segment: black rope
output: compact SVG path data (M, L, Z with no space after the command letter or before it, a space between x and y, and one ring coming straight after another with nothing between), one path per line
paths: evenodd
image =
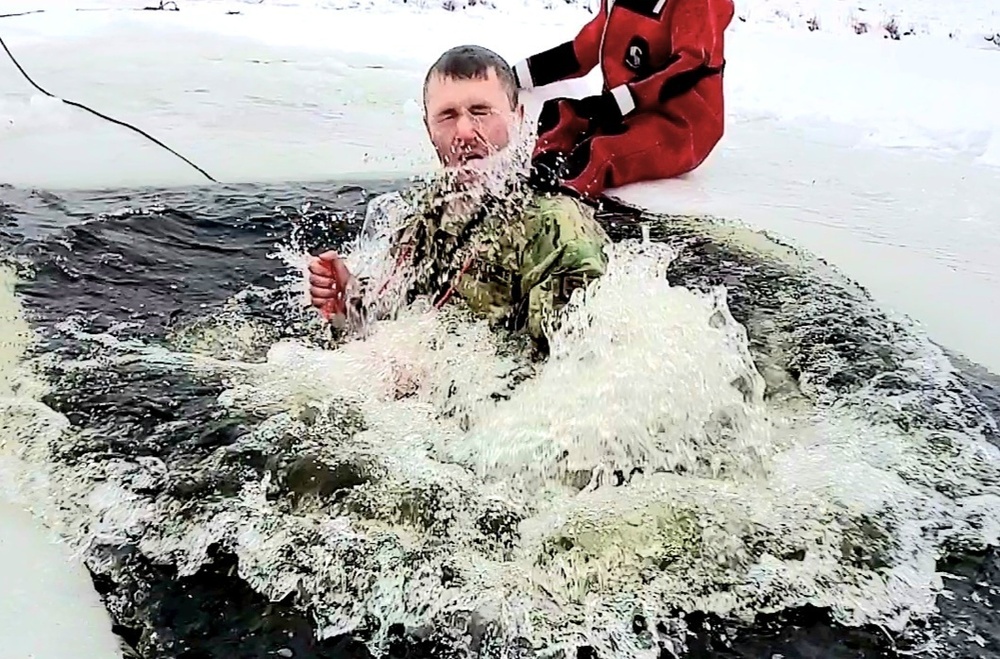
M0 36L0 45L18 70L29 83L42 94L71 106L81 109L107 121L131 130L142 136L176 156L195 169L212 182L218 183L218 181L197 165L144 131L132 125L103 114L79 103L58 97L39 86L26 72L16 59Z
M39 9L41 10L31 10L22 12L5 14L0 14L0 18L23 16L33 14L42 13L46 10Z

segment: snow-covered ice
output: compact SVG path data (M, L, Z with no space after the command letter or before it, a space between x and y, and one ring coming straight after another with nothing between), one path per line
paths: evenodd
M667 210L718 212L777 232L829 259L868 287L880 301L921 321L936 339L993 368L1000 369L1000 353L991 330L1000 322L1000 306L995 303L1000 271L992 255L1000 252L1000 159L1000 48L985 40L949 39L945 34L989 34L998 10L988 2L966 2L937 11L937 30L893 41L873 32L860 35L832 20L814 32L785 19L795 3L742 3L728 36L727 100L729 123L727 138L702 168L687 178L623 191L621 195ZM183 3L182 11L74 11L66 7L4 20L0 32L37 82L55 93L140 125L224 181L295 180L410 173L433 163L420 120L419 85L426 66L448 45L479 42L513 60L573 35L589 14L577 5L535 10L513 0L495 10L480 7L454 12L387 3L377 11L325 9L337 2L264 3L200 0ZM198 172L138 136L35 93L11 66L0 66L0 181L46 187L98 187L202 182ZM582 94L597 82L592 76L550 91ZM931 4L909 3L897 21L931 13ZM815 0L815 11L828 14L850 3ZM90 0L89 7L135 7L134 3ZM26 0L12 0L11 11L39 7Z
M117 642L110 632L110 620L84 568L37 526L37 522L26 511L0 500L0 581L3 585L3 595L0 599L0 657L6 659L104 659L120 655Z
M1000 347L994 339L1000 316L1000 47L987 38L1000 32L1000 6L992 0L937 3L894 0L860 7L845 0L746 0L728 35L727 93L728 135L704 167L684 179L636 186L616 192L625 199L660 211L714 213L773 231L828 259L867 287L883 303L917 319L939 341L1000 372ZM36 82L59 96L78 101L149 131L224 182L296 180L409 174L433 164L420 119L420 81L427 66L446 46L479 42L513 60L572 36L588 15L584 7L522 0L496 0L498 7L449 12L428 5L379 4L377 10L345 7L349 2L186 0L178 12L126 10L154 2L117 0L62 2L5 0L0 14L45 9L43 13L0 19L0 35ZM200 174L137 135L40 95L0 56L0 182L45 189L200 184ZM0 616L0 638L13 638L18 629L49 629L65 598L84 597L86 576L67 570L64 583L38 580L32 597L49 592L56 603L47 610L4 598L19 615ZM21 553L44 542L4 509L0 583L8 584L25 570ZM61 643L39 636L36 658L81 657L75 635L95 634L92 616L67 614ZM550 91L582 94L596 83L592 76ZM886 37L889 22L908 35L897 41Z

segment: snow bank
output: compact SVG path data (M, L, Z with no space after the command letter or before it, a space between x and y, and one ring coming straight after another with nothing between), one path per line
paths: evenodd
M943 37L979 47L1000 46L988 40L1000 34L1000 5L988 0L955 0L946 4L929 0L889 0L866 2L859 0L740 0L736 3L738 20L749 25L768 25L797 30L850 34L870 34L893 40L916 36ZM320 9L375 8L382 10L388 5L404 4L408 7L458 9L492 9L520 14L539 10L596 9L599 0L274 0L273 0L185 0L184 5L215 5L236 11L251 6L290 7Z
M712 157L692 176L618 191L630 201L665 211L720 214L775 231L830 259L871 288L879 300L926 322L933 336L998 369L1000 354L987 327L1000 324L996 298L1000 231L995 226L1000 185L1000 85L994 84L1000 53L927 37L900 41L736 21L728 36L727 135ZM573 36L587 15L579 7L561 6L550 11L445 11L392 3L375 12L285 6L266 0L261 5L222 0L184 0L181 11L54 11L0 21L0 33L38 82L57 93L141 126L225 182L309 180L365 176L404 176L433 164L420 116L420 83L426 68L444 48L460 43L482 43L513 60ZM0 65L0 181L27 187L80 188L195 184L205 180L181 161L126 130L38 96L11 66ZM593 77L544 91L582 95L598 83ZM525 99L534 111L544 96L534 92ZM9 0L21 8L36 6L26 0ZM941 313L951 305L960 313Z
M928 0L775 0L740 0L735 4L738 23L754 26L772 26L782 29L826 33L869 35L895 40L929 36L954 40L963 44L987 49L1000 47L1000 4L986 0L955 0L945 3ZM595 10L600 0L174 0L163 4L166 10L178 8L177 14L209 9L221 13L243 13L274 9L292 9L296 11L326 10L376 9L380 12L402 9L412 12L440 9L481 14L507 13L536 20L538 13L554 13L564 16L583 16ZM65 0L57 6L38 0L6 0L1 14L44 10L48 12L59 11L132 10L158 7L160 0Z
M419 122L400 115L419 107L419 76L444 47L461 43L480 43L513 60L572 37L590 14L579 7L560 4L544 11L550 4L508 0L499 13L479 6L460 12L393 3L379 4L379 11L338 11L348 0L249 3L236 0L184 0L181 11L96 11L143 6L132 1L84 0L85 11L63 8L3 21L0 32L31 73L55 93L69 97L75 90L92 97L96 90L81 88L66 78L84 77L84 82L123 85L111 98L101 98L104 111L116 111L142 96L156 93L156 85L186 66L185 78L203 83L200 91L222 101L227 93L205 80L207 68L219 69L226 52L218 40L225 37L243 41L225 48L240 48L247 60L269 62L250 53L262 46L327 60L335 54L353 68L369 68L365 85L387 68L406 73L404 84L385 82L393 91L380 97L378 104L399 103L391 115L392 126L419 127ZM836 30L810 32L773 17L808 15L807 7L835 13L848 4L831 0L815 0L809 5L778 0L749 0L737 4L748 22L735 21L728 35L727 102L730 124L767 119L828 127L830 123L856 132L854 146L920 149L997 164L990 144L1000 132L1000 86L994 83L1000 51L990 44L975 49L936 39L886 40L874 32L848 38ZM0 97L0 123L8 131L68 120L46 102L32 98L26 84L11 80ZM947 16L939 7L935 25L942 29L951 19L967 26L986 25L999 10L983 0L956 4ZM123 80L118 70L113 77L97 55L139 49L135 56L148 59L144 69ZM359 104L346 84L324 89L327 105ZM594 76L553 92L580 94L595 89L599 80ZM289 104L323 84L315 76L279 102ZM156 100L165 113L186 101L179 90ZM912 2L907 10L915 16L930 16L931 8ZM11 10L38 6L27 0L13 0ZM245 94L255 94L253 78L262 71L247 76ZM152 43L153 33L169 35L170 43ZM65 68L67 52L77 55L73 68ZM190 52L187 58L175 47L182 39ZM359 159L376 148L349 155ZM401 169L417 166L411 157ZM528 105L538 106L537 93ZM369 99L376 90L363 90Z
M55 544L37 525L37 521L21 509L0 500L0 581L5 592L0 600L0 656L12 658L49 659L112 659L121 655L116 637L111 633L110 619L100 600L84 567L72 558L64 546Z
M735 122L773 117L787 123L835 124L860 129L860 146L916 148L972 158L983 156L992 137L1000 133L1000 84L995 83L1000 64L1000 52L963 48L950 43L890 42L879 39L848 39L839 35L793 32L769 39L764 31L737 30L729 41L727 104L730 115Z
M20 365L33 344L32 332L14 291L16 281L10 268L0 264L0 580L4 594L0 599L0 657L14 659L110 659L121 656L108 616L84 567L72 557L67 545L57 544L55 528L41 526L51 520L41 513L41 520L25 511L22 504L40 513L29 497L36 484L44 486L44 479L22 486L14 476L22 471L25 442L42 437L38 418L59 418L39 402L45 386ZM58 429L44 441L54 440L58 435Z
M955 0L945 3L928 0L887 0L867 2L856 0L740 0L737 4L737 14L741 21L751 24L764 24L823 33L864 34L890 39L903 39L929 36L952 39L967 45L986 47L993 45L985 40L1000 32L1000 5L989 0Z

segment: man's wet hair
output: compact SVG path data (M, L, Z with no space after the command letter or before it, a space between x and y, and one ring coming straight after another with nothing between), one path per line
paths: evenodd
M498 54L484 47L473 45L462 45L450 49L443 53L427 72L423 87L423 100L426 108L428 84L433 75L437 75L446 78L462 80L477 79L486 79L491 68L506 91L512 109L518 107L519 97L515 75L510 65Z

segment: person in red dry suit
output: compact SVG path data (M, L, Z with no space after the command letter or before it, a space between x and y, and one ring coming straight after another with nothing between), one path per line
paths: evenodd
M527 58L514 66L520 88L527 89L583 76L599 65L604 81L603 93L581 99L561 98L546 101L538 119L539 138L533 158L537 176L594 200L607 189L641 181L670 178L692 171L704 161L722 137L724 126L723 80L723 35L734 15L733 0L601 0L600 11L573 40Z

